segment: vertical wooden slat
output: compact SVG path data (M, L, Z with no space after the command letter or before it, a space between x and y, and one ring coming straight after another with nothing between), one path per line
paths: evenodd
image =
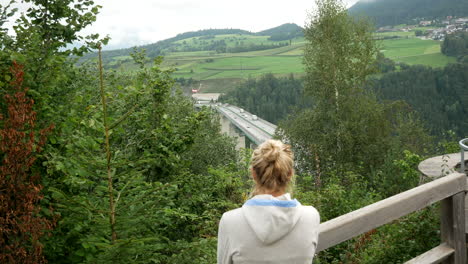
M456 194L452 197L453 207L453 238L454 242L453 247L455 249L454 260L454 264L466 264L467 262L466 250L465 229L465 210L464 206L465 200L465 192L460 193Z
M465 232L467 235L467 242L468 240L468 195L466 192L465 195ZM467 189L468 191L468 188Z
M444 243L453 248L453 234L452 230L453 218L453 214L452 197L444 198L441 202L440 215L441 219L441 242ZM453 264L454 262L454 255L452 255L441 263L445 264Z
M466 264L466 253L465 230L465 210L464 206L465 200L465 195L464 191L459 193L445 199L441 201L441 239L451 247L455 249L455 253L449 258L442 263L449 264Z

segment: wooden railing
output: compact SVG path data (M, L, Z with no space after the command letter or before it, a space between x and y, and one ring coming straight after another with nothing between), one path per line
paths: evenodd
M320 232L317 252L324 250L359 235L428 206L436 202L441 201L441 244L435 248L415 258L406 263L438 263L445 260L446 263L467 264L465 233L465 195L467 183L466 174L454 173L442 178L441 178L357 210L328 221L320 225Z

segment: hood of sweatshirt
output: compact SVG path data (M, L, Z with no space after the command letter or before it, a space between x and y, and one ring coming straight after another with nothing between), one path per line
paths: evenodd
M259 240L266 244L271 244L279 240L293 230L301 215L299 210L301 205L296 199L292 200L289 193L276 197L267 194L257 195L245 203L242 207L242 212L246 220L255 233Z

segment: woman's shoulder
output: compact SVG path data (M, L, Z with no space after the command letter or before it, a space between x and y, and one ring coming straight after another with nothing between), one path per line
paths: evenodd
M241 208L237 208L226 212L222 215L221 221L224 222L228 222L235 221L241 217L242 217Z
M312 206L306 206L302 205L301 208L302 219L303 218L305 218L307 221L312 222L318 224L320 223L320 215L316 208Z

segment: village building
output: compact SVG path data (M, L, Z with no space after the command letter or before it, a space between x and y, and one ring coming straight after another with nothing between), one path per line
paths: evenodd
M420 20L419 25L423 26L427 26L432 24L432 21L421 21Z

